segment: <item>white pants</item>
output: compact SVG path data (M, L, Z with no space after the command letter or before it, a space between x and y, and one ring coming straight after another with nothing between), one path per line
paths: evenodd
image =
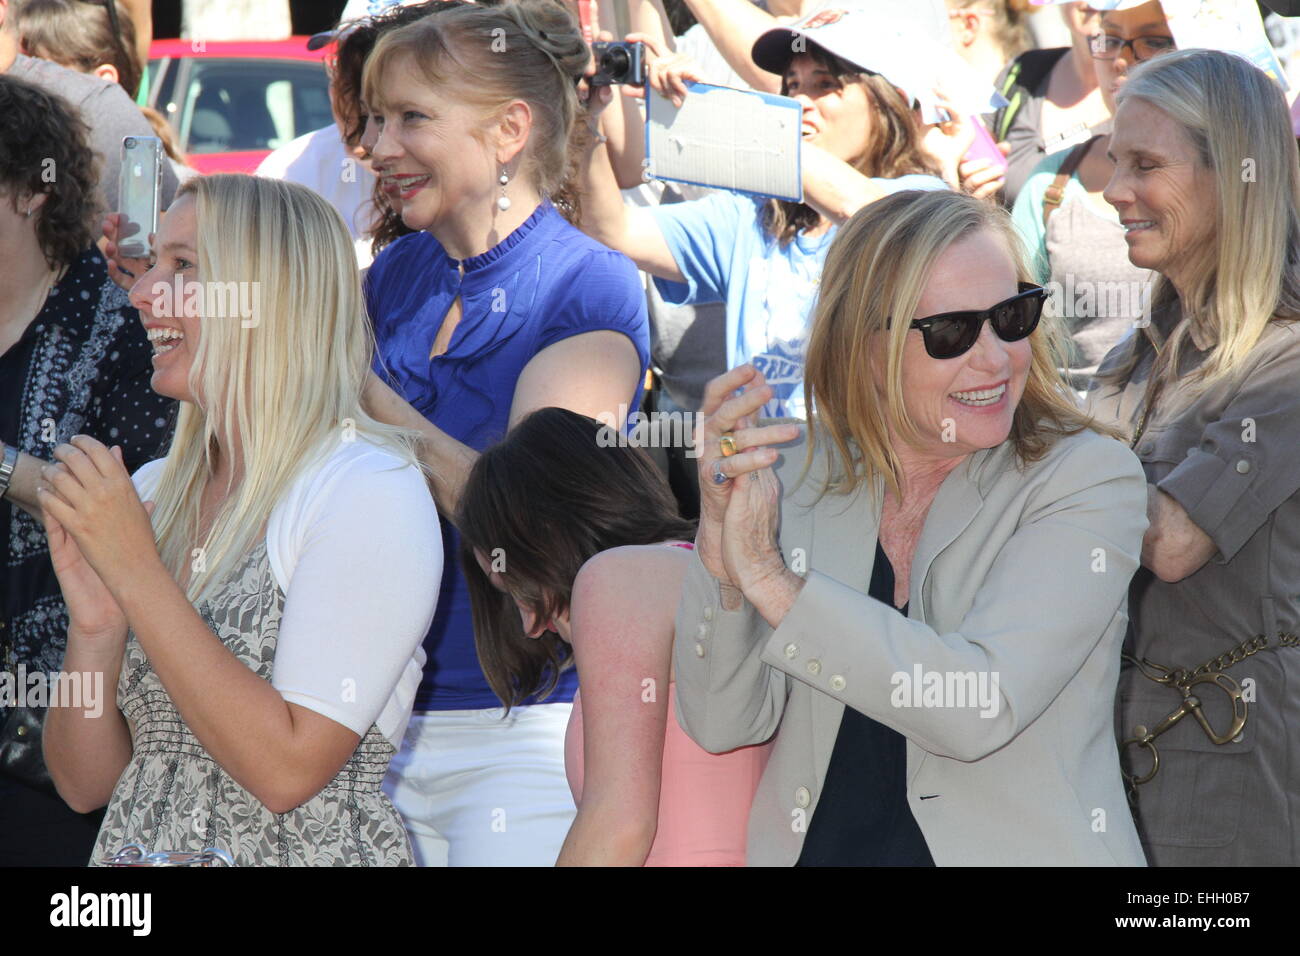
M572 703L546 703L514 708L504 721L501 709L417 712L412 717L400 751L393 759L383 788L405 821L418 866L552 866L555 862L576 812L564 767L564 740Z

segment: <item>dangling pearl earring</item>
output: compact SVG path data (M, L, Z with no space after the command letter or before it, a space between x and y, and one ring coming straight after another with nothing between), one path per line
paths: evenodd
M507 173L503 170L499 178L499 182L501 186L501 195L497 201L497 205L498 209L504 212L510 208L511 204L510 198L504 193L509 181Z

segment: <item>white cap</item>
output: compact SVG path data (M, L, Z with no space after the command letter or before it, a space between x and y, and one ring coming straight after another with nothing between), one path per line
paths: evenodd
M906 77L915 74L906 61L917 59L918 49L899 50L893 41L896 33L887 20L860 6L832 7L818 11L788 25L771 29L759 36L752 48L752 57L756 65L770 73L783 74L795 56L806 50L806 44L799 42L801 38L865 71L886 75L895 85L907 88ZM909 94L916 95L917 89L906 89Z
M425 0L348 0L335 29L315 34L307 41L307 49L314 51L336 40L350 29L362 22L382 15L397 7L414 5Z
M752 47L751 58L762 70L783 75L793 58L812 44L866 72L880 74L923 107L923 113L933 114L935 88L947 88L954 99L963 101L964 111L981 113L996 94L990 85L989 90L969 89L969 71L949 42L946 21L928 22L925 8L932 5L914 1L894 7L915 14L905 18L887 12L892 3L869 7L858 4L832 5L792 23L762 33ZM1001 105L1006 102L998 96L991 105ZM927 114L925 122L935 121Z

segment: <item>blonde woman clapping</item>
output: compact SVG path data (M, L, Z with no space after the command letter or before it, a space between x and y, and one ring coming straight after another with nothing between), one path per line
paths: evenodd
M77 707L52 710L45 735L45 756L60 793L75 810L109 806L91 862L134 842L151 851L224 850L240 865L401 865L412 861L401 819L379 788L408 718L423 659L419 644L435 609L442 554L437 515L405 432L370 420L359 404L372 353L347 228L323 199L295 184L243 176L212 176L187 183L161 226L156 260L131 291L155 349L152 388L183 403L169 455L128 475L117 452L83 435L56 449L40 490L53 561L71 615L64 670L100 673L118 699L100 715Z

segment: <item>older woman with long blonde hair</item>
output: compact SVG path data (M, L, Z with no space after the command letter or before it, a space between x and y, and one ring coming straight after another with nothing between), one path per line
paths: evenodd
M1162 57L1133 70L1120 94L1110 151L1117 165L1104 196L1120 211L1132 264L1157 272L1152 322L1115 348L1104 360L1090 396L1093 412L1125 432L1144 465L1150 522L1131 594L1131 667L1120 676L1119 730L1142 839L1156 865L1295 865L1300 859L1294 812L1300 785L1300 592L1300 330L1300 174L1285 96L1274 81L1243 59L1216 51L1190 50Z
M212 176L186 183L160 228L155 262L130 293L154 346L152 387L183 405L169 454L128 476L117 451L83 435L56 449L40 491L53 563L71 616L64 670L99 675L118 697L101 715L81 707L52 709L45 736L45 755L59 792L76 810L109 806L92 863L132 843L157 853L222 849L239 865L410 865L412 855L401 819L379 787L408 719L423 660L420 645L436 601L442 554L436 512L407 432L372 420L360 405L373 351L349 238L341 218L321 197L296 184L244 176Z
M720 752L776 737L750 816L748 863L769 865L1144 864L1142 852L1125 804L1109 709L1118 677L1126 591L1146 525L1144 487L1136 458L1077 411L1055 369L1058 329L1040 321L1044 291L1026 282L1029 272L1005 212L955 193L906 193L886 198L854 216L828 254L808 355L809 432L781 457L777 447L799 430L787 424L757 426L752 417L770 392L751 367L735 369L710 384L699 440L703 498L700 528L677 619L676 672L682 725L707 751Z

